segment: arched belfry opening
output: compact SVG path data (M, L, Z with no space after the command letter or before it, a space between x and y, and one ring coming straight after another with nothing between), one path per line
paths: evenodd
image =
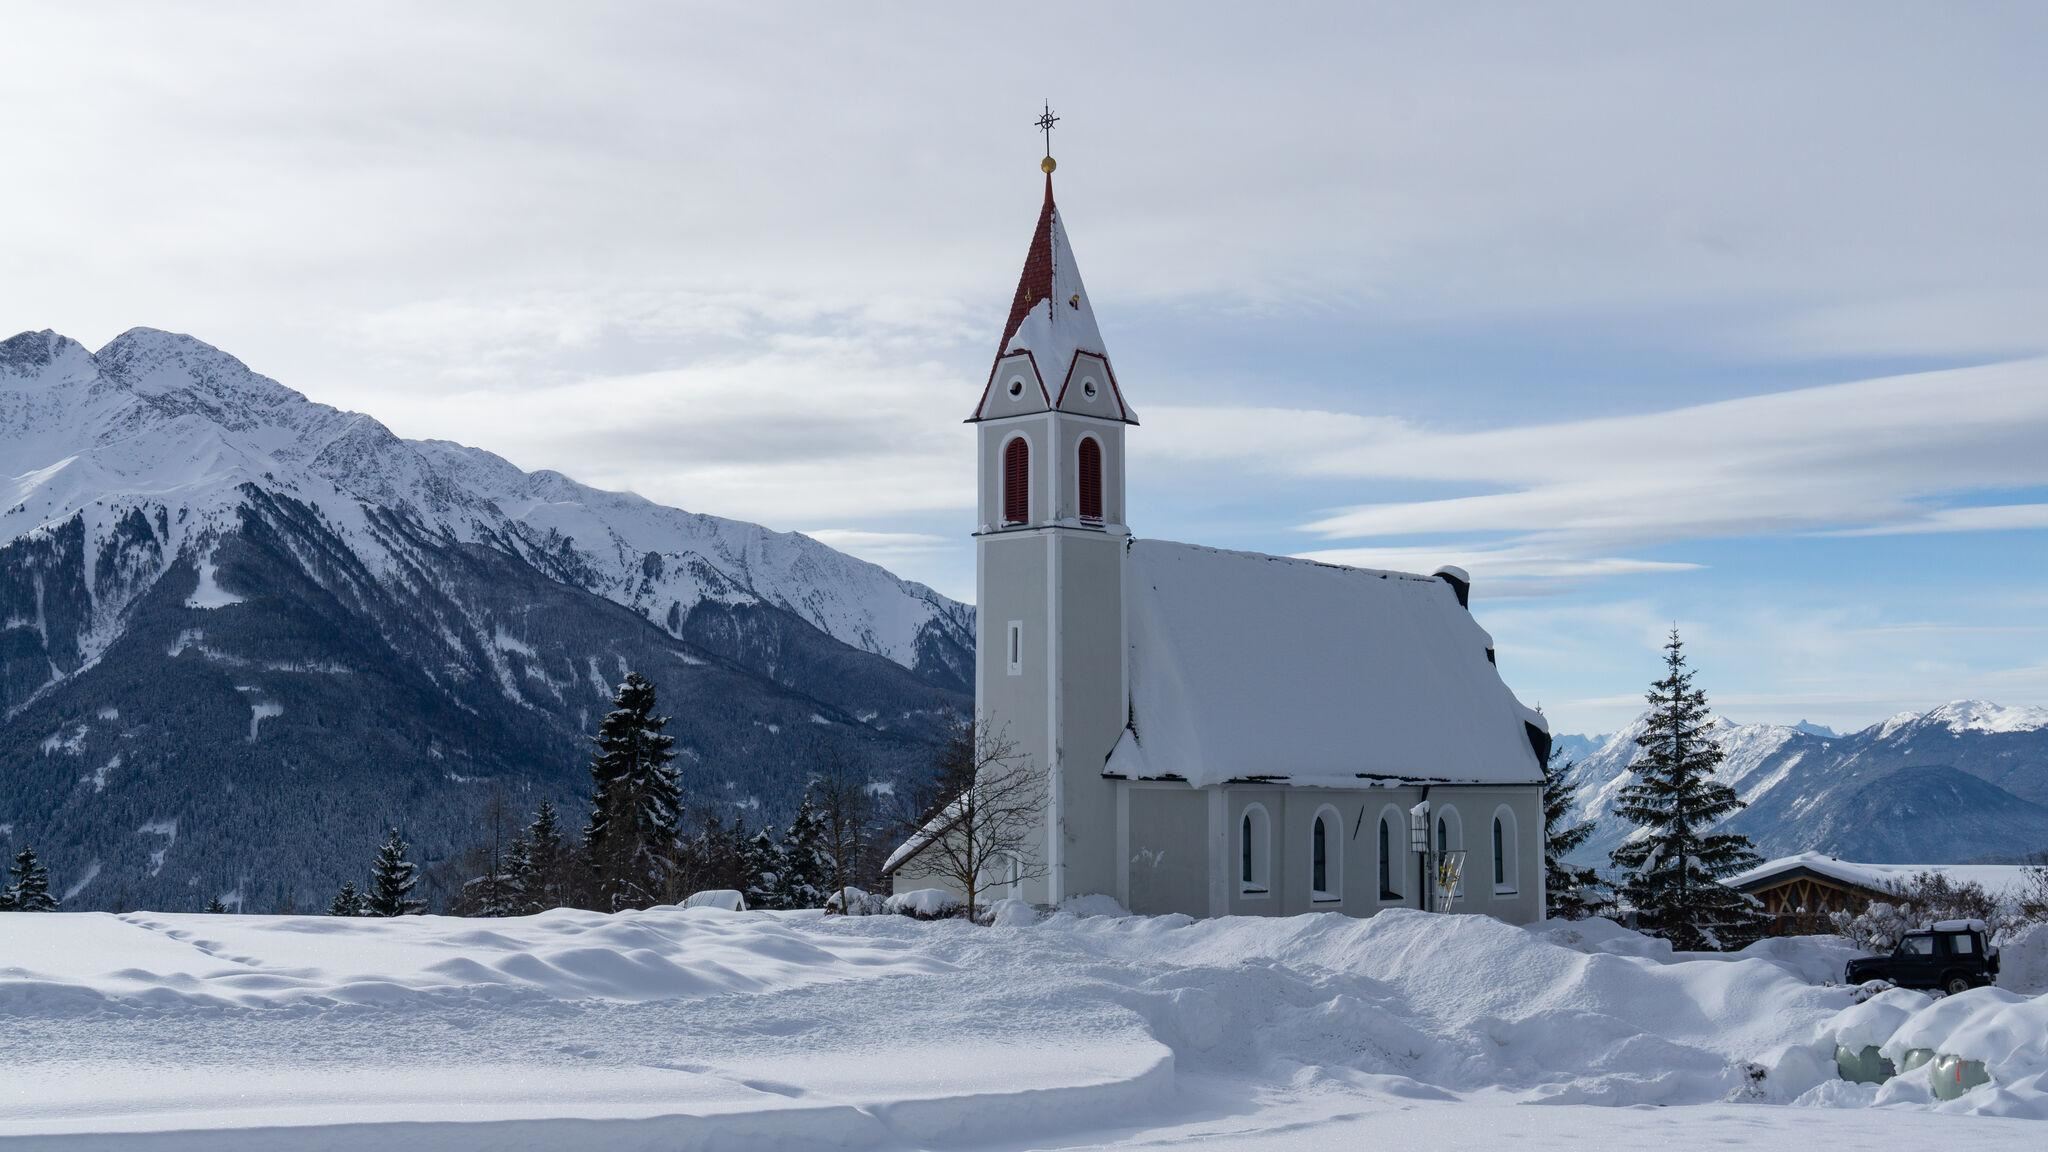
M1020 436L1010 440L1004 448L1003 467L1003 518L1006 525L1026 524L1030 519L1030 448L1027 440Z
M1077 453L1078 499L1080 516L1085 522L1099 523L1103 520L1102 479L1102 454L1099 442L1092 435L1080 439Z

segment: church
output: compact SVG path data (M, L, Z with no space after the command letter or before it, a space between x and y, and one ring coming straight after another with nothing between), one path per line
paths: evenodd
M1551 740L1543 716L1521 704L1498 675L1491 638L1470 615L1467 574L1448 566L1429 576L1362 569L1136 537L1126 508L1126 441L1141 425L1111 361L1056 204L1048 155L1044 199L992 368L970 417L978 438L976 717L984 732L1002 732L1019 762L1045 773L1027 846L1031 863L986 876L982 901L1011 897L1043 905L1103 893L1139 914L1282 915L1331 910L1362 917L1393 907L1481 913L1519 924L1540 920L1544 910L1541 773ZM944 827L928 827L895 852L887 868L895 892L947 886L932 856Z

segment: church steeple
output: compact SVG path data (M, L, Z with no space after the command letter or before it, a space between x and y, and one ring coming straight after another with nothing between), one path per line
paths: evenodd
M1138 421L1118 389L1087 291L1082 281L1053 192L1050 155L1044 160L1046 192L987 385L970 423L1053 410L1134 424Z

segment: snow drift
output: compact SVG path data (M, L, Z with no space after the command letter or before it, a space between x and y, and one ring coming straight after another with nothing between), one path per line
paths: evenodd
M66 914L0 916L0 1057L11 1067L0 1137L204 1132L207 1147L276 1145L276 1125L319 1126L329 1147L391 1142L397 1122L461 1127L471 1144L434 1127L442 1146L635 1144L895 1147L1093 1131L1225 1111L1276 1115L1312 1107L1570 1105L1873 1104L1879 1089L1832 1079L1836 1042L1926 1046L1985 1062L1997 1082L1944 1105L1902 1083L1886 1099L1922 1109L2033 1116L2048 1033L2048 1002L1993 989L1942 1000L1831 985L1849 948L1834 938L1774 940L1726 957L1682 955L1601 920L1527 930L1483 918L1393 910L1367 921L1322 914L1282 919L1054 915L981 928L959 920L661 908L612 916L569 910L505 920Z

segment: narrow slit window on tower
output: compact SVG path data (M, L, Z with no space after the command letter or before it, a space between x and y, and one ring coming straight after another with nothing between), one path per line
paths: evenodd
M1007 636L1007 670L1009 675L1021 675L1023 670L1022 635L1022 621L1008 621Z
M1006 525L1028 523L1030 516L1030 502L1029 483L1030 474L1028 442L1022 436L1009 441L1004 450L1003 489L1003 520Z
M1078 445L1078 486L1080 515L1083 520L1097 522L1102 521L1102 465L1100 444L1092 437L1084 437Z

